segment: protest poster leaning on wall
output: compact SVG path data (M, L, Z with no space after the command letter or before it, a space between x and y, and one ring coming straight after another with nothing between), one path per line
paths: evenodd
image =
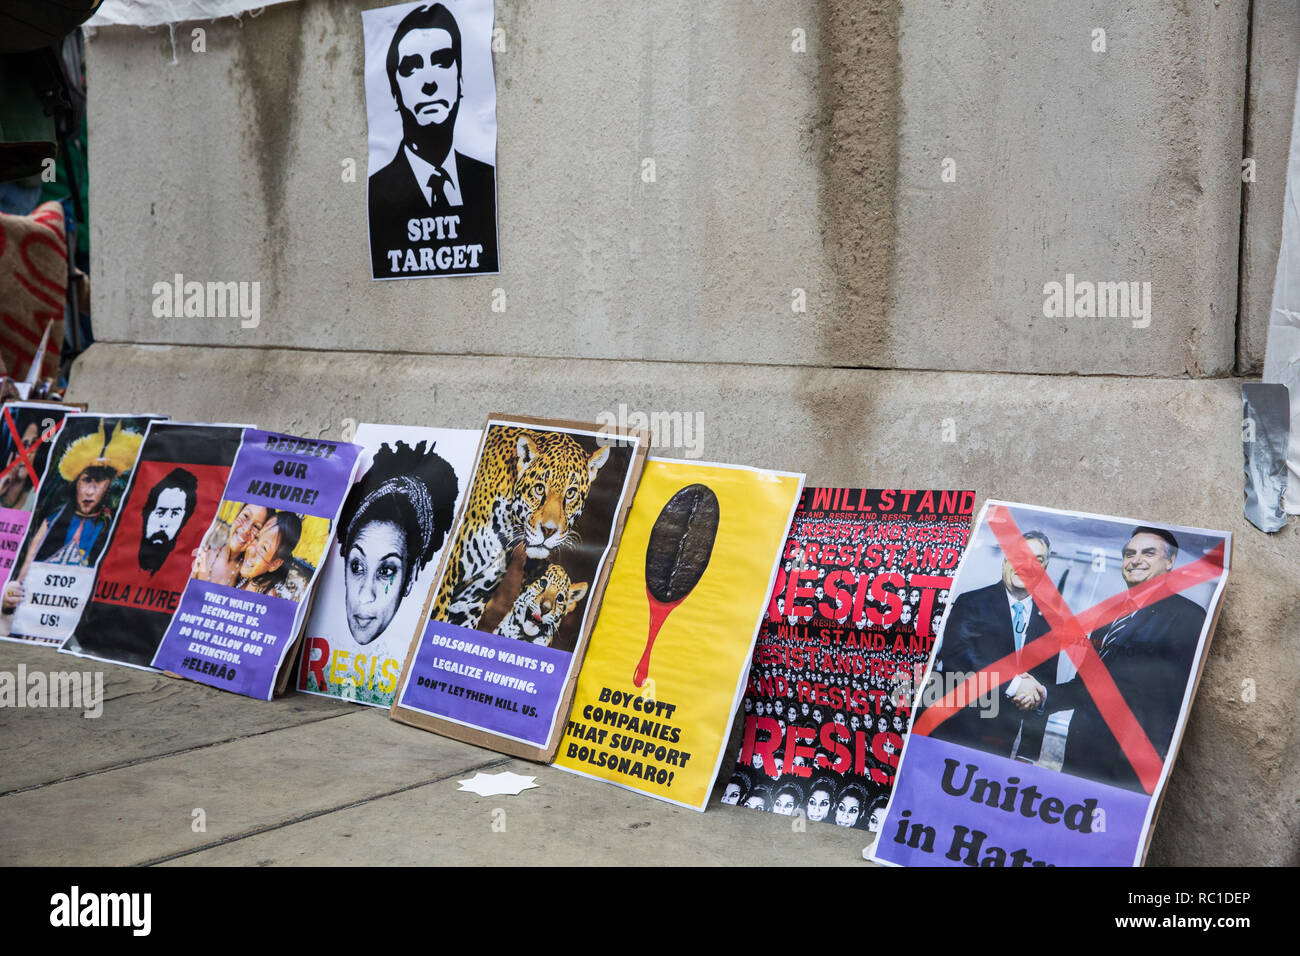
M944 611L956 568L969 536L975 492L892 489L806 488L788 539L754 657L744 703L744 728L735 768L723 791L723 803L865 830L878 829L904 740L910 696L896 691L919 683L934 644L934 626Z
M135 471L96 577L93 595L75 630L60 649L66 653L148 669L193 570L196 554L219 506L244 430L243 426L155 422L142 445Z
M0 580L7 580L31 518L51 445L66 416L76 410L66 406L42 403L12 402L5 404L0 415ZM7 635L12 621L12 613L0 613L0 636Z
M469 484L481 431L362 423L353 440L364 449L358 475L338 520L306 628L298 680L298 690L375 706L392 706L402 664L425 607L451 527Z
M369 140L368 217L373 279L495 274L498 270L496 171L497 119L492 56L493 0L443 0L439 3L410 3L364 11L362 15L365 50L365 95Z
M915 711L892 796L871 855L878 862L905 865L988 866L1056 865L1131 866L1143 863L1162 794L1180 741L1221 605L1229 568L1231 535L1224 532L990 501L983 508L957 573L950 603Z
M494 415L487 422L469 489L422 624L410 646L391 713L394 719L516 756L547 762L553 757L629 505L642 472L649 436L644 431L610 428L600 431L583 423Z
M291 669L283 666L295 648L311 592L342 504L350 489L361 449L352 443L299 438L247 428L231 469L223 499L196 555L176 611L152 661L153 668L247 696L268 700L285 688Z
M805 476L729 465L654 459L648 461L636 494L555 763L558 767L696 810L703 810L719 768L785 538L800 495Z
M96 570L119 513L121 501L153 416L68 415L50 450L33 513L3 592L0 613L12 614L9 638L59 645L72 633L91 593Z

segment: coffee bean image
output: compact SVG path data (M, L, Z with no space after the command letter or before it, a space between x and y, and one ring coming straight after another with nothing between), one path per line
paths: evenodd
M676 603L686 597L698 582L709 562L718 527L719 505L716 495L708 486L696 483L682 488L664 505L651 531L646 551L646 581L649 592L655 599L666 604Z

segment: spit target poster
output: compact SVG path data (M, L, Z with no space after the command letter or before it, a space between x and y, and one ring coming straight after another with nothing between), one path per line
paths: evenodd
M800 496L805 476L737 466L653 459L649 460L634 501L555 763L558 767L697 810L703 810L721 762L784 543Z
M386 708L392 705L403 660L422 616L454 518L468 488L481 431L381 425L362 423L353 438L364 449L359 476L347 498L335 530L305 633L298 684L298 690Z
M1214 630L1228 576L1232 536L1220 531L992 501L983 508L957 573L949 605L918 701L889 805L872 856L884 864L941 866L1140 866Z
M60 649L64 652L148 669L177 607L205 534L215 516L244 432L244 427L167 422L153 424L142 446L133 476L95 581L93 595L75 630Z
M410 3L365 11L362 15L365 50L365 87L369 140L368 219L373 279L385 279L498 273L496 170L497 117L492 57L493 0L445 0L439 3Z
M12 614L9 638L57 645L63 643L73 630L90 596L97 568L114 525L140 449L153 418L149 416L83 415L68 415L51 448L30 523L10 571L0 604L5 614Z
M909 720L910 687L920 680L934 643L934 628L946 607L955 571L967 543L975 502L975 491L807 487L783 552L746 688L742 745L722 796L722 803L874 832L881 820Z
M36 403L11 402L4 405L0 418L0 562L0 579L7 580L31 518L51 445L70 409L66 406ZM0 613L0 635L8 634L13 613Z
M407 655L392 718L530 760L552 759L619 535L644 464L648 437L644 431L613 428L598 430L583 423L493 416L486 425L471 484L422 626Z
M309 598L343 502L350 489L362 449L351 443L294 437L247 428L233 463L223 497L194 560L178 606L151 664L160 670L247 696L268 700L286 684L289 670L282 667L296 644Z

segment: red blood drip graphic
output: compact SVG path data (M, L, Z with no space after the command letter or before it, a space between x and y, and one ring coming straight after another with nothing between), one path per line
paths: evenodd
M696 483L678 490L662 508L651 531L647 545L645 573L650 616L647 644L634 675L634 685L642 688L647 678L653 644L668 615L692 592L708 565L718 527L719 505L715 494L708 486Z
M634 686L639 687L643 686L648 675L651 653L656 637L670 613L685 600L685 596L673 602L663 602L654 597L647 586L647 596L650 608L650 619L647 644L644 652L637 666L634 677Z

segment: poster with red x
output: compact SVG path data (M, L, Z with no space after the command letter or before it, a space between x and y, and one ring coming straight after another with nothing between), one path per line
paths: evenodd
M35 402L9 402L0 409L0 577L7 578L30 521L50 447L66 416L77 411L77 407ZM0 636L8 635L12 621L12 614L0 613Z
M871 858L883 864L931 866L1141 866L1211 639L1227 581L1231 548L1230 533L989 500L982 509L961 562L925 677L913 698L913 716L893 792Z

